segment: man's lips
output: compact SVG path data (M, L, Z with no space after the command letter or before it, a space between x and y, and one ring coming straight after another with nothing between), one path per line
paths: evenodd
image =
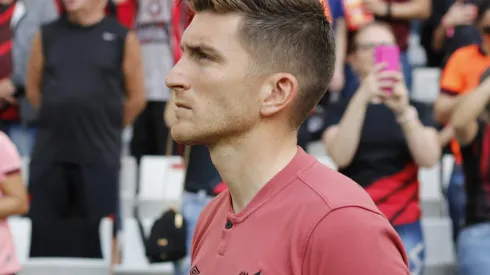
M175 102L175 106L178 108L191 109L189 105L181 102Z

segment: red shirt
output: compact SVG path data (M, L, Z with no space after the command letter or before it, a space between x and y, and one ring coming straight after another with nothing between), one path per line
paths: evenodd
M236 215L233 210L229 191L225 191L219 195L204 209L196 226L191 253L192 257L192 269L190 274L211 275L294 275L377 275L381 274L400 275L409 275L407 259L401 240L387 220L378 210L369 196L360 186L344 176L319 163L316 159L298 148L298 152L292 161L269 182L265 185L247 206Z
M13 16L16 5L14 1L11 5L3 5L0 9L0 80L11 77L13 69L12 50L13 45L12 38L13 40L11 25L11 20ZM10 106L0 114L0 119L7 121L17 121L19 117L18 116L18 107L14 106Z

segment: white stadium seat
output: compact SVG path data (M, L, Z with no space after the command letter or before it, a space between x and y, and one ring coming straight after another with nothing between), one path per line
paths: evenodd
M436 68L417 68L413 70L412 76L413 80L413 84L411 98L417 101L427 103L432 103L436 100L439 95L440 91L440 86L439 82L440 76L440 70Z
M445 217L443 218L426 218L422 219L422 223L426 248L425 254L426 258L426 275L451 275L454 269L455 257L454 247L452 239L452 230L450 218Z
M68 274L73 275L109 275L111 269L110 265L102 260L75 258L34 258L36 259L31 259L22 266L22 270L17 274L22 275L64 275Z
M122 217L131 216L134 210L136 193L137 175L137 166L135 158L130 156L124 156L121 160L120 183L120 189L122 212Z
M422 208L423 215L427 217L440 216L443 214L443 197L441 192L440 183L440 165L439 163L431 168L423 168L419 169L420 196Z
M110 271L113 232L112 227L112 221L106 218L101 221L100 230L102 250L104 257L103 259L90 259L68 258L28 258L29 253L31 224L28 218L13 217L8 219L9 225L13 233L14 243L23 269L17 274L22 275L63 275L67 274L74 275L84 275L88 274L95 275L108 275Z
M29 172L30 158L28 157L23 157L21 161L21 173L24 181L27 186L29 182Z
M185 169L182 158L178 156L145 156L141 158L140 171L140 190L137 196L138 213L139 217L155 217L160 215L164 209L171 207L180 208L181 198L182 198L185 173Z
M28 260L29 256L31 233L31 223L28 218L20 217L9 217L7 220L14 244L16 250L16 254L18 259L21 264L25 263Z
M136 194L137 171L137 166L135 158L130 156L125 156L121 158L120 184L120 188L122 193L126 193L134 195Z

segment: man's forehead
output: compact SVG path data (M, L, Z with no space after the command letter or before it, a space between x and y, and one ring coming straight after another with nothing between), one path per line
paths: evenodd
M239 16L232 14L219 14L208 12L199 12L194 16L192 21L185 31L182 38L183 44L205 44L214 47L218 47L221 45L225 45L233 42L233 38L237 37L237 31L240 20Z

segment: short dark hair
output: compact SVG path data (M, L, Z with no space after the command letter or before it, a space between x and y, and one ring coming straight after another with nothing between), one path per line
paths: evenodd
M305 120L327 91L328 85L332 77L335 65L335 44L333 31L327 15L328 8L326 0L187 0L189 6L194 12L209 11L222 14L234 12L245 16L239 31L242 45L251 55L258 67L273 72L287 72L292 74L299 80L299 90L291 119L292 126L297 127Z

